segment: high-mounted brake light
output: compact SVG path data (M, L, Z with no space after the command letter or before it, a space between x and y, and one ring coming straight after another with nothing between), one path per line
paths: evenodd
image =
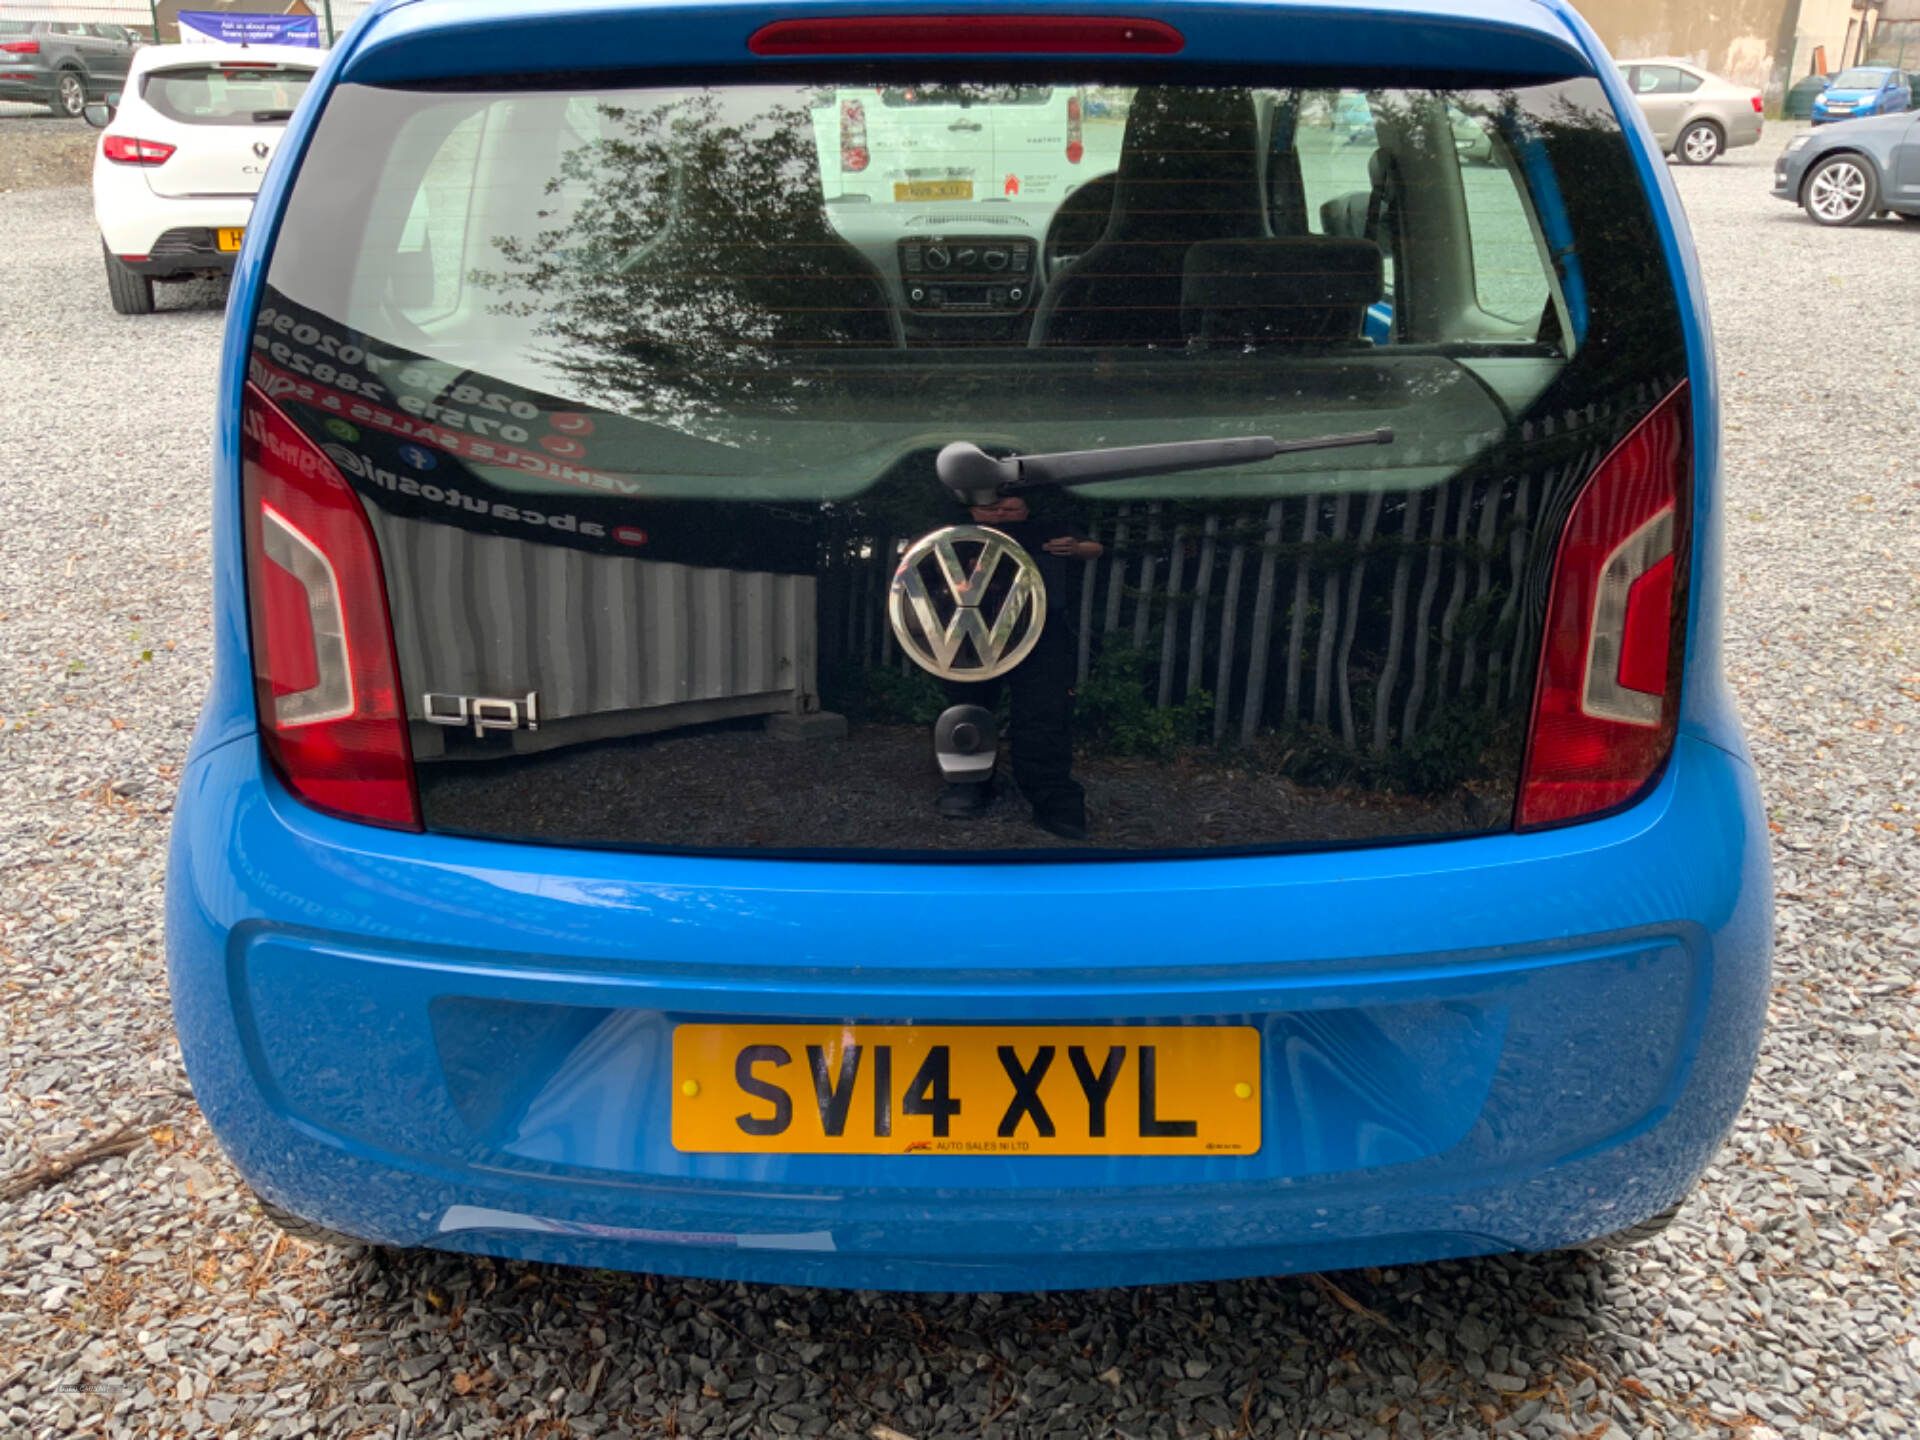
M1084 155L1082 116L1082 105L1079 95L1069 97L1067 104L1067 131L1066 158L1070 164L1080 164Z
M1634 799L1660 774L1675 740L1684 645L1692 463L1689 388L1684 384L1665 399L1598 467L1578 496L1559 539L1517 818L1522 829L1563 823L1611 810Z
M144 166L157 166L165 163L175 152L177 147L170 144L117 135L105 135L101 147L103 156L111 162Z
M748 41L755 55L778 57L844 55L961 55L1006 54L1062 55L1176 54L1185 46L1181 32L1160 21L1116 17L989 15L910 15L781 20L762 27Z
M853 99L842 101L840 108L840 146L841 170L851 172L864 171L870 162L863 102Z
M0 43L0 53L23 55L39 54L41 48L37 40L26 40Z
M244 392L242 415L243 499L255 691L264 748L290 790L311 805L346 817L398 828L420 829L411 758L380 564L373 533L358 499L330 460L251 384Z

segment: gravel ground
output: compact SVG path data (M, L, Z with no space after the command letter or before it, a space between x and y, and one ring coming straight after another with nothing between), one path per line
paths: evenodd
M0 486L9 523L0 574L0 1177L130 1123L137 1148L0 1204L0 1433L10 1435L878 1435L1045 1435L1662 1436L1885 1436L1920 1434L1920 1321L1915 1318L1920 1096L1920 799L1910 727L1920 725L1920 506L1912 458L1917 384L1900 342L1920 303L1920 225L1822 232L1766 194L1777 129L1763 149L1679 178L1698 226L1724 354L1731 470L1729 661L1769 796L1781 896L1773 1025L1750 1103L1725 1152L1666 1236L1634 1254L1515 1257L1311 1278L1049 1296L895 1297L691 1283L438 1256L316 1250L285 1240L252 1209L190 1100L168 1026L159 919L162 853L172 790L207 665L206 432L220 297L163 289L161 315L126 321L110 314L83 190L0 195L0 292L33 298L0 328L0 372L13 405L0 429ZM1801 364L1839 346L1894 357L1820 370Z
M94 148L100 133L81 121L51 116L46 109L7 103L0 105L0 192L83 185L89 182Z

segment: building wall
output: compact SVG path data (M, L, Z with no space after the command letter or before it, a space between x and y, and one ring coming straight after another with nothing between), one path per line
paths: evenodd
M1867 11L1858 0L1740 0L1708 6L1696 0L1584 0L1580 9L1618 59L1662 55L1686 57L1732 80L1771 90L1804 76L1812 69L1817 48L1824 47L1830 72L1856 59L1858 28ZM1781 54L1785 16L1797 8L1791 55Z

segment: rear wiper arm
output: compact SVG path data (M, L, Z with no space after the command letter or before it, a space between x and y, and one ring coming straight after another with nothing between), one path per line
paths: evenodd
M252 122L259 124L289 121L294 113L291 109L269 109L252 112Z
M936 473L943 484L970 505L988 505L999 497L1044 487L1068 486L1145 477L1260 462L1283 455L1395 443L1395 432L1384 426L1372 431L1284 441L1268 436L1257 436L1112 447L1094 450L996 458L969 442L950 443L937 454Z

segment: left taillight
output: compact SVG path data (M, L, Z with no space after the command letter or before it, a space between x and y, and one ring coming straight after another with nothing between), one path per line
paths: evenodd
M421 828L387 603L374 535L359 500L337 468L251 384L243 395L241 448L249 610L256 701L265 751L290 790L307 803L343 817L398 828Z
M107 135L102 138L101 151L106 159L115 163L149 166L157 166L165 163L176 151L177 147L171 144L118 135Z
M1066 158L1070 164L1080 164L1084 155L1082 112L1082 103L1080 97L1076 95L1068 98L1067 111Z
M1588 818L1632 802L1659 776L1675 741L1685 640L1692 473L1690 389L1684 384L1667 397L1597 468L1575 500L1559 539L1517 817L1520 829L1535 828Z
M848 99L840 103L840 150L842 171L857 172L865 171L870 161L864 105L860 100Z

